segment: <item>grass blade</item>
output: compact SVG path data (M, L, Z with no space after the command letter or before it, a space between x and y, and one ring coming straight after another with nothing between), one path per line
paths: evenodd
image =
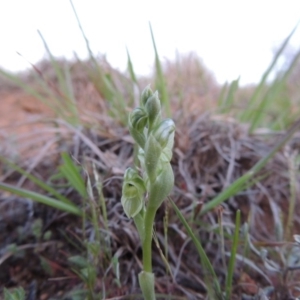
M222 88L219 95L217 102L218 104L218 108L219 108L221 112L223 110L221 109L225 106L224 103L226 102L225 97L226 91L227 93L228 86L228 82L225 82L225 84L223 84Z
M64 94L68 94L68 92L66 84L65 79L62 72L61 71L61 67L60 67L58 62L54 57L51 52L49 47L40 31L38 29L37 31L43 43L45 49L50 59L50 62L54 70L58 80L60 88L63 92Z
M80 30L85 41L87 49L89 54L90 62L92 63L92 67L89 69L87 71L92 82L95 88L101 97L104 97L109 103L109 109L110 115L119 120L123 125L127 124L127 117L126 104L123 96L116 87L113 81L113 77L105 72L100 66L91 49L89 41L84 31L72 0L70 2Z
M73 205L73 203L61 194L59 193L53 188L36 177L27 172L23 169L18 166L12 162L0 156L0 160L2 161L18 172L23 175L27 178L45 191L51 194L57 198L59 200L66 203L67 204Z
M234 102L234 98L235 94L238 89L239 85L239 79L241 78L239 78L235 80L230 84L229 90L225 99L223 99L220 107L221 111L219 112L223 113L227 113L230 112L233 106ZM226 85L222 88L221 96L224 91L223 90L226 86Z
M169 118L171 115L171 109L165 79L163 74L162 67L159 57L156 45L151 23L149 21L149 24L151 35L153 46L155 53L155 57L156 77L156 89L158 89L160 93L160 98L162 103L165 107L167 115Z
M285 72L274 81L272 85L267 92L265 97L263 101L259 105L257 111L260 113L253 114L253 119L252 117L251 123L250 132L252 132L260 125L262 125L262 121L265 117L264 112L268 111L272 111L272 106L274 106L274 99L275 103L279 103L274 107L280 107L280 99L278 99L278 95L280 95L289 76L296 65L298 60L300 56L300 51L298 51L290 65ZM290 112L290 103L289 99L284 99L283 102L282 109L287 108ZM279 116L274 123L280 122L284 116L284 112L283 114L281 109L280 111L274 113ZM270 127L275 127L272 123ZM284 126L284 123L281 125Z
M227 275L226 280L226 299L229 300L231 299L232 285L233 276L235 263L236 259L237 250L239 238L240 220L240 210L238 210L236 214L235 229L234 235L233 237L233 241L230 258L229 262Z
M185 228L196 247L198 251L204 269L208 271L212 278L212 284L208 282L208 288L210 284L211 286L211 293L213 292L212 291L216 290L217 294L221 296L221 289L215 272L213 267L210 262L210 261L205 252L200 242L196 237L193 232L191 228L185 219L181 212L173 201L169 198L170 201L178 217Z
M10 74L12 73L0 69L0 74L2 75L16 85L24 90L27 94L31 95L35 98L46 104L51 108L54 110L54 106L51 106L51 104L48 104L46 99L45 97L40 94L37 90L26 84L20 79L18 75Z
M75 97L74 96L71 78L67 65L65 65L63 70L60 64L55 58L52 54L49 47L40 31L38 29L38 33L43 43L45 49L50 59L50 62L58 80L59 86L60 88L58 101L59 105L58 110L60 106L61 108L65 105L64 111L71 112L71 120L69 116L68 120L73 124L75 121L77 126L79 124L79 120Z
M298 26L298 24L297 24L290 34L285 40L280 48L277 52L273 59L273 60L268 68L263 75L259 84L255 90L249 102L249 104L248 108L241 116L241 120L243 121L247 121L252 119L254 114L259 114L263 113L258 111L255 108L255 107L259 98L260 98L267 79L277 62L280 56L286 47L291 37L292 37ZM253 126L251 126L250 132L252 132L253 128Z
M62 173L67 179L74 189L78 191L78 193L84 198L88 197L87 196L87 192L84 180L82 178L79 171L68 154L64 152L63 154L62 152L62 157L64 164L59 167L59 168Z
M236 180L228 187L221 193L216 197L204 205L202 209L200 214L202 215L206 213L214 208L229 198L245 188L254 175L260 171L266 164L276 153L292 136L300 127L300 118L294 124L279 141L271 150L266 156L262 158L248 171L244 175L240 177Z
M68 204L46 196L42 195L38 193L34 192L24 189L15 187L11 185L0 182L0 190L3 190L19 196L22 197L31 199L35 201L52 207L75 215L80 216L82 215L82 211L77 207L73 204Z
M133 66L129 52L128 48L126 46L127 56L127 66L130 76L131 80L137 85L138 85L137 77L136 76Z

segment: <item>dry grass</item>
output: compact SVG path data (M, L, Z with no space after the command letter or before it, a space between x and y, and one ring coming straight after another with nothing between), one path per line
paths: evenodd
M168 63L165 68L175 122L178 126L172 163L176 179L172 198L179 207L203 245L216 271L221 287L225 284L226 268L234 227L235 211L241 209L244 234L241 235L234 277L233 299L254 299L264 288L271 287L270 299L288 300L291 294L300 296L297 288L300 278L298 269L294 270L283 264L281 256L294 246L291 234L297 234L299 227L299 173L292 169L295 158L299 153L299 136L295 136L258 174L252 185L231 198L215 210L204 215L200 214L202 206L250 169L256 162L265 157L282 133L249 135L247 126L230 119L204 112L210 108L215 108L216 99L220 89L210 73L205 73L199 61L194 56L184 58L175 64ZM131 220L126 219L120 202L122 180L125 169L133 164L134 154L133 141L126 130L118 121L108 115L108 104L86 75L78 62L71 65L73 84L83 126L76 127L61 119L47 115L48 120L38 131L38 137L32 132L19 134L17 155L35 148L34 156L18 157L17 164L48 183L50 176L57 173L57 167L61 163L59 153L66 150L84 170L83 177L91 179L95 200L102 196L97 189L95 174L99 176L106 205L107 219L100 212L97 220L102 243L97 259L94 291L104 295L106 299L138 299L139 291L137 277L141 267L141 248L138 237ZM86 287L67 258L76 255L87 256L87 243L97 243L95 228L90 218L84 220L36 203L0 192L0 226L1 230L0 269L2 287L24 286L34 299L68 299L62 295ZM157 279L156 287L157 293L174 295L179 299L206 299L205 270L200 262L194 246L167 200L157 215L155 230L160 247L154 246L154 271ZM82 208L89 216L93 207L91 202L84 203L75 190L58 177L51 182L60 192ZM0 180L38 191L31 182L1 164ZM107 70L115 79L116 89L123 92L126 103L138 101L124 86L125 78L105 64ZM293 226L288 236L286 227L291 197L291 176L294 176L296 204L293 213ZM56 77L44 62L37 67L53 88L55 93L59 93ZM269 249L268 262L274 261L281 267L279 272L272 272L260 256L259 249ZM0 154L11 158L11 146L5 128L1 131L5 139ZM165 233L164 219L167 224L167 255L172 274L169 274L161 255L165 250ZM118 259L120 271L120 285L118 285L111 257ZM34 232L33 227L37 220L42 220L40 238ZM220 219L224 230L224 241L219 234ZM47 241L42 238L48 230L52 232L51 238ZM17 248L9 252L7 247L14 242ZM28 84L35 84L33 79L27 74ZM180 72L173 71L179 66ZM101 210L97 203L96 208Z

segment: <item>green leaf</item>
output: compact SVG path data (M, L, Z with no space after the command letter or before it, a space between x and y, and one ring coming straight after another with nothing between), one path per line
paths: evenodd
M89 264L88 260L84 257L79 255L74 255L76 256L72 256L68 258L68 261L72 264L80 269L86 268L90 265Z
M161 173L157 175L155 182L152 184L150 184L150 189L148 203L148 207L152 207L153 208L158 209L164 200L170 193L174 185L174 174L170 163L165 163L162 167Z
M9 289L4 288L4 300L24 300L25 298L25 292L23 288L21 287L17 288L16 288L11 291L7 290Z
M145 300L154 300L156 299L154 285L155 287L154 274L152 273L143 271L138 275L139 279L139 283Z

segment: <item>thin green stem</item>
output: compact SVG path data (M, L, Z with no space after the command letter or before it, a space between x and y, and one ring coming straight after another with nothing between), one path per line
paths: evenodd
M152 272L152 241L153 225L157 209L153 207L147 207L147 208L144 221L145 223L145 228L143 244L143 267L145 272L153 273Z

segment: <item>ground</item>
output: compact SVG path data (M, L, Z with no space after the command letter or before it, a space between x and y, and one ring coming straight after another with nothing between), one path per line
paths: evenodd
M269 174L262 186L258 186L238 196L201 219L199 215L202 206L219 193L230 183L241 176L272 148L274 140L264 143L261 139L246 134L245 127L232 120L226 121L218 116L199 115L199 118L189 119L178 129L172 164L176 178L176 187L173 197L177 204L190 218L194 218L194 228L201 239L207 242L206 251L218 266L217 252L220 246L217 241L214 245L209 239L218 236L211 228L201 227L203 221L207 221L211 227L218 225L218 209L224 209L224 222L232 229L236 210L240 209L242 213L242 223L249 221L253 242L257 247L264 243L272 250L278 246L275 234L277 221L274 211L279 211L283 216L287 216L289 205L289 179L286 175L287 171L287 160L286 153L280 151L277 158L269 164L261 175ZM30 296L28 300L43 299L62 299L63 294L71 290L85 287L74 266L67 259L82 254L84 235L81 231L82 223L81 219L10 194L6 192L0 192L0 282L2 287L25 286ZM80 143L70 146L73 152L83 153L97 162L104 182L103 193L108 202L108 212L110 216L111 248L119 257L122 280L130 283L119 287L111 267L106 261L105 253L101 252L103 256L97 258L110 270L107 274L101 269L94 284L95 290L100 291L103 283L109 287L106 297L115 297L130 293L137 293L138 289L133 284L133 275L139 272L140 251L136 235L126 229L133 225L125 218L120 216L120 189L123 169L132 163L132 141L124 129L107 126L106 136L99 136L90 131L85 134L96 146L102 157L95 155L85 143ZM51 153L55 153L55 131L45 120L53 115L50 109L38 100L16 88L1 89L0 96L0 127L1 155L14 161L27 170L42 179L49 177L57 165ZM203 275L198 257L192 245L186 246L187 237L174 212L169 211L169 235L170 263L172 268L177 270L177 276L174 282L166 275L164 265L157 249L155 253L156 271L161 276L156 286L160 293L176 292L180 295L200 295L204 290L201 284ZM236 295L243 293L254 296L260 288L272 283L278 295L271 299L288 300L286 287L281 285L278 274L266 271L257 256L254 260L265 273L263 275L240 262L234 275ZM0 180L40 192L30 181L0 165ZM170 207L166 206L159 212L156 227L158 237L163 237L163 218ZM73 192L61 188L74 203L80 203L80 197ZM182 256L187 260L177 269ZM227 239L225 247L229 250L231 241ZM299 220L296 225L293 233L297 233ZM91 234L92 230L89 226L86 231ZM245 245L245 241L241 242L241 250ZM225 278L220 270L219 278ZM295 284L297 276L290 283ZM95 112L94 108L99 106L92 106L91 111ZM52 236L47 238L49 232Z

